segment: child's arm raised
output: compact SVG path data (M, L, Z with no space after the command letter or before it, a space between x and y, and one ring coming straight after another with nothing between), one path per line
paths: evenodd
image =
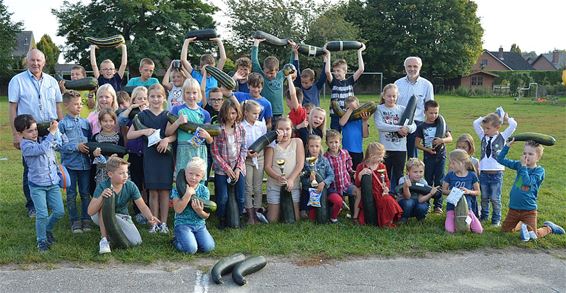
M354 74L353 76L354 80L355 81L356 81L360 78L363 73L365 69L363 60L362 53L365 49L365 44L362 43L362 47L358 50L358 68Z
M503 138L506 139L510 137L514 132L517 126L517 123L515 119L511 117L508 116L508 113L505 113L504 120L505 121L508 123L508 126L502 133Z
M260 65L258 57L259 45L262 42L266 40L264 39L254 39L254 43L251 49L252 69L253 72L256 72L261 74L264 75L263 72L261 65Z
M174 61L172 61L165 74L163 77L162 84L164 88L168 91L170 91L171 90L173 85L172 84L170 81L170 76L172 68L173 62Z
M204 108L207 104L206 89L207 81L207 77L206 66L208 66L210 65L206 65L202 67L201 68L201 73L202 77L201 81L201 85L200 89L201 89L202 104L202 108Z
M483 128L481 126L482 121L484 117L480 116L480 117L473 121L473 127L476 133L479 137L481 139L483 138L484 134Z
M347 124L350 117L354 109L349 105L345 113L341 118L340 116L339 122L340 126L343 126Z
M329 62L328 56L325 51L325 53L321 56L323 56L323 62L321 71L319 79L316 82L315 86L320 90L324 87L324 85L327 80L326 66L330 63Z
M326 61L324 70L326 77L327 82L331 83L333 81L333 77L331 71L330 65L331 55L330 51L327 50L325 45L324 50L326 58Z
M290 99L286 101L288 101L288 106L291 110L295 110L299 107L299 103L297 98L296 89L292 79L292 75L290 74L286 77L287 81L289 94Z
M22 144L22 148L21 149L22 153L26 156L39 156L44 154L52 148L52 143L55 139L55 135L58 130L58 123L55 119L51 124L49 128L49 133L45 139L40 143L26 143Z
M121 63L118 72L117 72L121 79L122 78L123 78L125 71L127 67L127 57L128 59L127 52L127 48L125 44L120 45L122 53L121 59Z
M192 74L193 68L187 58L188 54L188 47L190 43L196 39L196 37L192 37L194 38L189 38L185 39L183 44L182 47L180 58L181 63L184 68L190 73L188 74Z
M219 58L218 62L216 66L219 70L223 70L223 68L227 59L226 53L222 40L219 38L212 38L211 41L216 41L219 49Z
M93 72L93 76L98 79L98 78L100 75L99 69L97 64L96 55L96 48L99 48L95 45L90 45L90 59L91 65Z
M293 53L291 63L295 66L296 72L296 77L294 81L294 85L297 87L301 88L301 82L299 58L298 54L298 50L299 46L293 41L292 40L288 40L289 45L291 45Z

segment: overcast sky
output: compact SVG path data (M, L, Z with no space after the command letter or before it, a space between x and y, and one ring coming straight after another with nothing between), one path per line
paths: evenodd
M566 38L563 30L566 26L564 20L566 12L566 1L561 0L474 0L478 5L477 13L480 18L483 29L484 27L483 46L487 50L496 51L501 45L507 52L513 43L518 44L522 51L535 51L539 54L556 49L566 49ZM51 12L51 8L60 8L64 0L3 0L9 11L13 13L13 20L23 22L25 30L32 30L37 42L44 33L50 35L58 45L63 45L66 39L56 36L58 23L56 18ZM204 1L214 3L223 9L222 0ZM219 21L221 25L226 25L226 21ZM78 2L78 0L70 0L70 2ZM79 0L83 2L90 2L87 0ZM341 0L333 0L337 2Z

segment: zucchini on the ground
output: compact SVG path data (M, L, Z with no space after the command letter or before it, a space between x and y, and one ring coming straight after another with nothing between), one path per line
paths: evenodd
M213 281L217 284L223 284L222 275L227 274L231 272L235 265L245 260L245 256L241 253L238 253L225 257L216 262L212 268L210 272L211 277Z
M228 198L227 205L225 211L225 215L219 215L225 218L225 226L231 228L240 228L240 212L237 201L235 191L235 185L231 184L227 184Z
M243 261L238 263L233 269L232 273L232 277L235 283L241 286L245 285L247 282L245 276L249 275L262 269L266 266L267 262L264 256L252 256L247 258Z

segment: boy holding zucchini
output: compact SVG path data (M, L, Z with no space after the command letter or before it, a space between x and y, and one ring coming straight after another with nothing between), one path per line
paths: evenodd
M118 72L116 72L115 66L111 59L107 59L103 60L100 65L100 72L97 65L96 56L96 49L99 47L95 45L90 45L90 54L91 64L93 71L93 75L98 81L98 85L101 86L105 84L111 84L115 91L120 91L122 87L122 82L123 78L127 65L127 48L125 44L122 44L117 47L121 48L122 54L121 59L121 63Z

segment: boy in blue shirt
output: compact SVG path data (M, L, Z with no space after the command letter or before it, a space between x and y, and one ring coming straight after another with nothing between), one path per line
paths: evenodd
M116 71L114 63L110 59L106 59L101 62L100 67L100 72L96 60L96 49L99 47L95 45L90 45L90 59L94 77L98 79L98 85L101 86L108 83L111 84L115 91L120 91L122 87L122 82L127 65L127 48L125 44L123 44L117 47L121 49L122 53L120 66L117 72Z
M367 138L369 135L369 129L368 120L370 116L368 112L361 113L361 119L349 121L350 116L355 109L359 108L359 102L358 98L354 96L350 96L344 101L347 108L345 113L339 120L339 124L342 129L342 137L343 135L342 144L343 148L348 151L352 160L354 171L357 167L357 165L363 161L363 138Z
M142 86L149 87L155 84L159 84L159 79L152 77L155 67L154 62L149 58L142 58L140 62L139 70L141 75L138 77L131 78L128 82L126 86Z
M33 202L36 213L36 230L37 246L40 253L46 252L55 241L52 231L57 221L64 216L64 211L61 193L59 185L60 178L57 173L58 168L56 161L54 148L56 147L55 136L58 130L58 121L53 121L48 129L49 133L40 143L38 139L37 123L31 115L27 114L17 115L14 121L14 126L18 134L23 138L20 142L20 147L24 159L28 167L28 182L30 190L30 195ZM48 206L52 211L51 217L48 214Z
M87 211L90 200L89 188L90 160L88 155L89 149L85 144L90 140L91 134L91 128L89 123L86 119L79 117L82 107L82 101L80 92L69 90L63 94L63 102L68 113L59 124L59 130L62 135L62 145L59 149L61 156L61 162L67 169L69 174L71 185L66 191L66 201L72 233L80 233L91 230L90 223L90 218ZM77 187L81 198L81 218L79 218L76 205Z
M320 106L320 92L324 87L325 83L327 79L325 70L328 59L328 54L323 54L323 64L321 74L315 84L315 72L311 68L307 68L302 71L300 70L299 61L298 51L299 45L291 41L290 43L293 47L293 53L294 57L293 64L296 68L297 72L300 73L294 81L294 85L302 90L303 98L302 105L310 103L318 107Z
M514 141L513 139L503 147L496 160L504 166L517 171L516 177L510 193L509 210L501 228L502 232L513 232L519 230L521 240L525 241L534 240L545 236L550 233L559 234L564 234L565 230L561 227L549 221L544 222L543 227L537 229L537 201L539 188L543 181L545 176L545 169L537 164L541 158L544 150L543 146L533 141L527 141L520 160L510 160L505 157Z

